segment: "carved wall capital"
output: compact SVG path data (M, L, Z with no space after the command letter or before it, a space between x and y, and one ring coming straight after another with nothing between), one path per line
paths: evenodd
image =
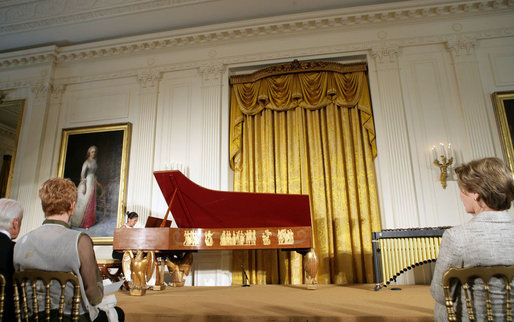
M373 48L371 50L371 55L375 60L377 64L389 64L396 63L398 59L398 56L400 51L399 47L393 46L395 47L391 47Z
M156 87L156 86L161 78L162 74L162 72L157 70L140 70L142 71L138 71L137 76L138 81L139 81L142 88L151 88Z
M66 86L67 85L62 84L56 85L57 84L53 84L50 90L51 98L55 100L59 100L62 96L65 90Z
M474 39L469 39L465 40L459 39L461 40L450 40L446 42L446 46L450 53L455 57L460 57L473 55L474 53L475 48L476 44L476 40Z
M202 77L204 83L211 83L209 84L219 83L221 80L221 78L226 69L226 66L220 63L211 63L213 64L203 65L198 67L198 71Z
M32 83L31 86L31 90L34 95L35 95L36 99L40 99L45 97L47 95L52 93L52 88L53 88L52 84L48 81L37 81L39 82Z

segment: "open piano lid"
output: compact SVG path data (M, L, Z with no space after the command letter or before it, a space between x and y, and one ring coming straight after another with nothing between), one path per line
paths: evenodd
M211 190L198 185L187 178L179 171L173 170L171 171L155 171L154 175L168 205L176 188L177 192L171 207L171 212L179 228L235 228L311 226L310 208L308 195L239 192L231 192Z

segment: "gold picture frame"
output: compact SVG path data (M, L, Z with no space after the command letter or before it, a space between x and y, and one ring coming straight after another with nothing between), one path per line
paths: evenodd
M500 133L502 140L504 152L507 164L512 171L514 171L514 150L513 146L514 136L514 91L506 91L504 92L496 92L492 94L493 101L499 126Z
M10 194L11 188L14 172L14 167L16 159L16 155L18 148L19 138L21 130L25 100L14 100L12 101L7 101L0 104L0 123L4 123L4 118L6 118L5 122L10 123L15 123L14 142L8 169L7 170L7 178L4 178L4 173L0 174L1 179L0 185L3 185L0 188L0 198L9 198ZM10 129L2 129L5 131L10 132ZM4 180L7 179L4 184Z
M87 233L96 245L112 245L114 229L120 227L124 219L128 164L131 133L131 123L116 124L62 129L62 136L57 177L70 178L77 185L78 197L74 214L71 220L72 229Z

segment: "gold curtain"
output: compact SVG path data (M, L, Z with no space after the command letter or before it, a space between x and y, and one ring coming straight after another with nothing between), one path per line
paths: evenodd
M248 77L231 78L231 105L230 162L234 172L234 191L310 194L314 248L319 258L318 282L323 284L332 283L343 284L348 283L373 282L373 270L371 232L380 230L380 224L373 159L376 155L375 135L365 65L342 65L334 63L302 63L296 62L259 72ZM256 250L258 251L233 251L233 284L241 283L241 264L247 271L251 283L258 284L280 283L285 284L300 284L304 282L302 256L294 252Z

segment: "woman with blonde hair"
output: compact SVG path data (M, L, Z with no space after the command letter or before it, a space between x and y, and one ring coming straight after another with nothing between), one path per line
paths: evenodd
M436 321L447 321L447 315L444 294L442 286L442 276L451 267L459 268L465 267L504 265L514 265L514 221L508 211L514 198L514 183L511 171L505 166L504 162L497 158L483 158L461 165L455 169L460 190L460 197L466 212L473 216L470 221L462 225L446 230L443 235L440 249L431 286L431 293L436 302L434 312ZM491 298L495 320L504 321L506 317L502 315L504 304L501 291L505 287L499 279L493 278L490 284ZM465 300L463 294L459 294L459 288L451 287L454 291L455 309L459 320L468 320ZM478 321L486 320L484 292L475 292L476 316ZM478 290L484 286L481 280L476 280L472 287ZM514 288L513 281L511 293ZM510 297L514 298L514 292Z

